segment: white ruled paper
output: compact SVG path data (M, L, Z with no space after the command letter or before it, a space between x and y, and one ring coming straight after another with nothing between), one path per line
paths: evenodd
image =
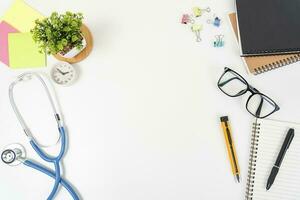
M300 200L300 124L294 123L263 119L258 119L256 123L260 124L258 147L257 153L256 166L251 166L256 168L253 189L253 200ZM295 128L295 136L282 162L280 169L274 182L271 188L267 192L266 187L268 177L283 143L289 128Z

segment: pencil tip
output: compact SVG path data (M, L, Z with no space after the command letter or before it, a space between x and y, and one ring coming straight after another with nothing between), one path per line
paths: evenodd
M240 182L240 178L238 174L236 174L236 179L239 184Z

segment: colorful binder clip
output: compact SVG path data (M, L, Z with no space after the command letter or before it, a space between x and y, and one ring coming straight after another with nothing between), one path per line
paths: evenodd
M205 12L210 12L211 10L208 6L206 9L202 9L198 7L194 7L192 10L195 17L199 17L203 15L202 14Z
M218 17L214 16L214 20L210 19L207 20L208 25L209 24L212 24L217 27L220 27L221 23L221 19Z
M194 32L196 36L196 41L199 42L201 41L201 38L200 33L202 29L202 25L197 24L193 24L191 28L192 32Z
M215 38L215 40L213 44L214 44L214 47L223 47L224 45L224 39L223 41L224 35L216 35Z
M194 18L193 20L191 16L187 14L183 14L181 21L182 24L194 23Z

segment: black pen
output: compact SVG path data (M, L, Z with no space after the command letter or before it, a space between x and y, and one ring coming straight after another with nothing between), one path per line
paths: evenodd
M267 182L266 189L267 190L269 190L274 182L275 179L278 173L280 166L287 151L294 137L294 129L290 128L292 129L289 129L281 148L281 149L278 155L275 163L272 169Z

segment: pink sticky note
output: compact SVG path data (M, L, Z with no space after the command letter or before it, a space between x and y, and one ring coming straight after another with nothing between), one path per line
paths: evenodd
M0 24L0 61L1 61L8 66L9 66L9 62L8 47L8 34L10 33L14 33L19 32L19 31L4 21L3 20Z

